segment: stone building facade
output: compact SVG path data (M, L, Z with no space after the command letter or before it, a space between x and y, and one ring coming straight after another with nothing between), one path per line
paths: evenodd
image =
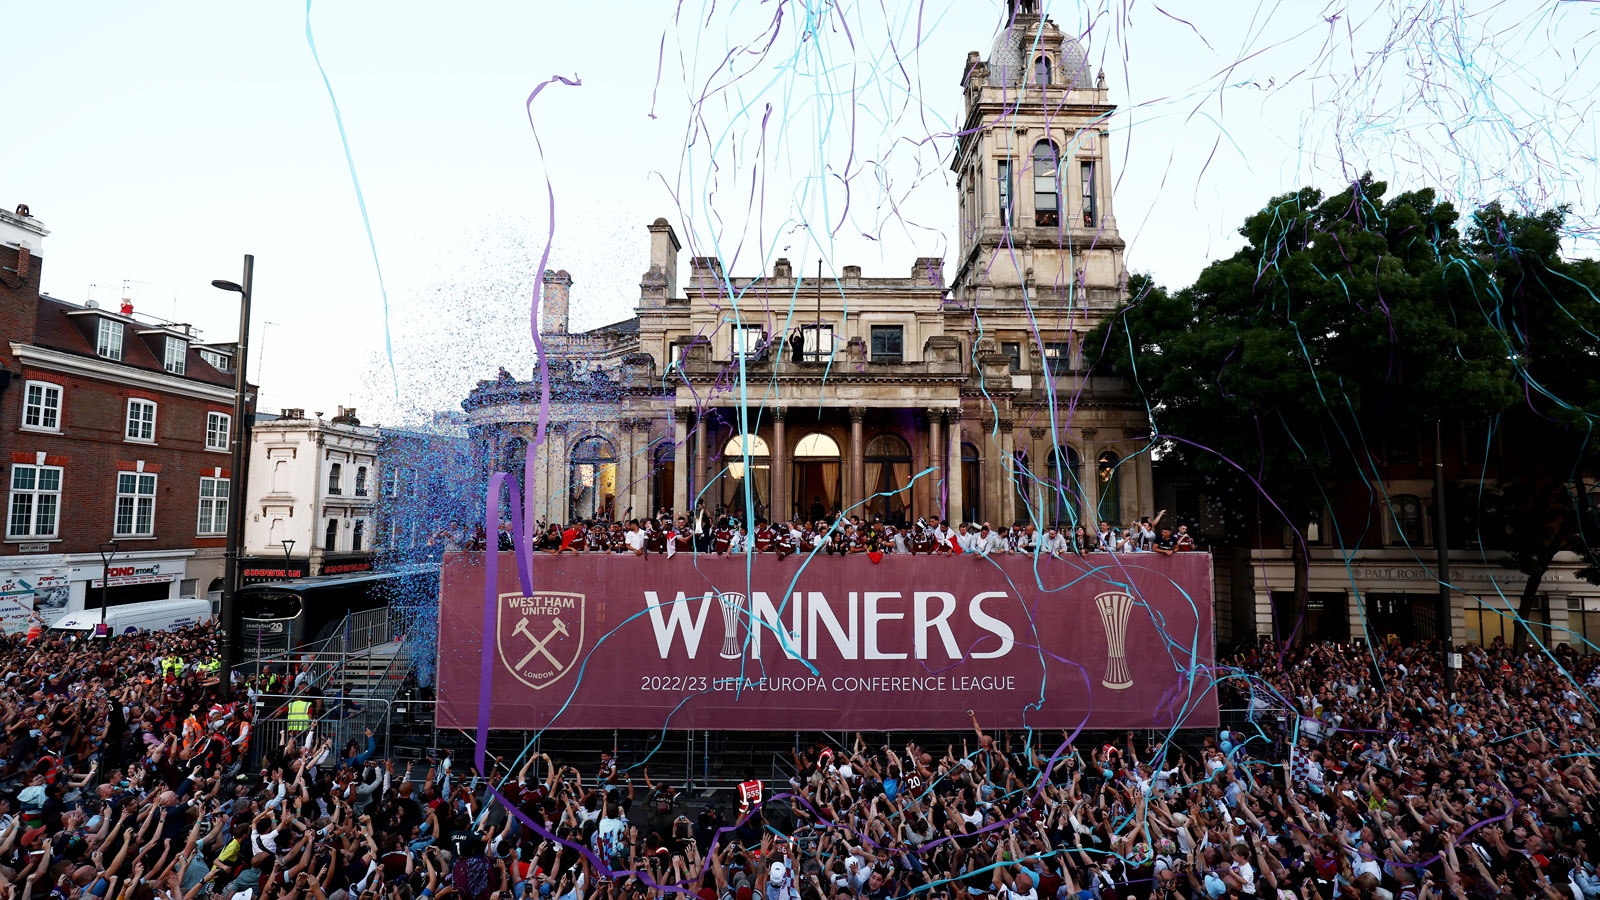
M576 335L567 330L571 277L546 271L540 323L551 383L540 442L541 383L502 375L480 383L463 403L481 460L520 481L529 446L534 448L532 516L547 521L644 516L699 507L783 519L839 510L899 520L932 517L1001 523L1124 523L1154 512L1146 410L1120 380L1090 373L1084 365L1083 338L1124 299L1126 276L1112 195L1109 92L1103 76L1091 80L1084 48L1023 0L1016 0L987 60L971 52L961 73L965 117L951 163L957 181L954 273L938 258L917 258L900 277L865 277L858 266L810 274L780 257L769 274L731 276L714 257L693 257L680 284L678 236L665 218L649 224L650 257L633 318Z

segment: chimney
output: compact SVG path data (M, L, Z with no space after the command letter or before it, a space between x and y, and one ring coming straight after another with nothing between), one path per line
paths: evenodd
M786 279L792 277L792 266L790 260L786 258L779 258L775 261L773 276L776 279Z
M677 295L676 266L681 245L672 227L665 218L658 218L646 228L650 233L650 263L652 268L659 267L659 271L666 276L666 296L669 300Z
M337 407L337 415L331 419L331 423L338 425L360 426L360 421L356 416L356 409L352 407L346 407L341 405Z
M543 284L542 301L539 328L541 334L568 334L571 275L565 270L554 271L546 270L543 274Z
M859 284L861 277L861 267L854 265L845 265L843 268L843 279L846 284Z

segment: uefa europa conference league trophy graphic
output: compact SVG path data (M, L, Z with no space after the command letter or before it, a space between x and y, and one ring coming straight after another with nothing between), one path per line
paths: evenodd
M1101 685L1113 690L1123 690L1132 686L1133 682L1127 661L1125 647L1129 617L1135 601L1133 595L1123 592L1106 592L1096 596L1094 602L1100 614L1108 648L1107 666ZM724 632L721 656L726 659L739 659L742 655L739 626L745 612L746 595L734 592L722 592L719 596Z
M742 654L738 629L746 600L745 594L737 593L720 593L720 602L724 627L724 639L721 656L726 659L739 659Z
M1132 680L1125 653L1125 647L1128 622L1134 599L1130 594L1122 592L1107 592L1096 596L1095 603L1099 610L1107 641L1108 655L1106 671L1101 684L1109 689L1122 690L1132 686Z

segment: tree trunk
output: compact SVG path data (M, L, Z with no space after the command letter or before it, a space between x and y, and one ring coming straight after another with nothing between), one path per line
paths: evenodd
M1285 647L1309 638L1305 631L1304 618L1309 607L1309 559L1305 545L1300 535L1296 534L1291 541L1291 560L1294 576L1291 607L1288 622L1280 624L1279 629Z
M1515 653L1522 653L1528 645L1529 629L1527 625L1536 609L1543 575L1548 568L1548 564L1538 569L1537 574L1529 575L1520 599L1517 612L1518 621L1515 628L1512 648Z

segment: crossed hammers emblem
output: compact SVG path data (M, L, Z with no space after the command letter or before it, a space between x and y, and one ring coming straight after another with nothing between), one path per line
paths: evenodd
M519 670L536 656L542 654L554 666L559 670L564 666L547 648L548 643L558 637L568 636L569 631L560 618L554 618L550 632L542 639L536 638L528 628L529 621L528 617L523 617L514 629L514 633L523 636L531 642L532 648L517 664L515 668Z

